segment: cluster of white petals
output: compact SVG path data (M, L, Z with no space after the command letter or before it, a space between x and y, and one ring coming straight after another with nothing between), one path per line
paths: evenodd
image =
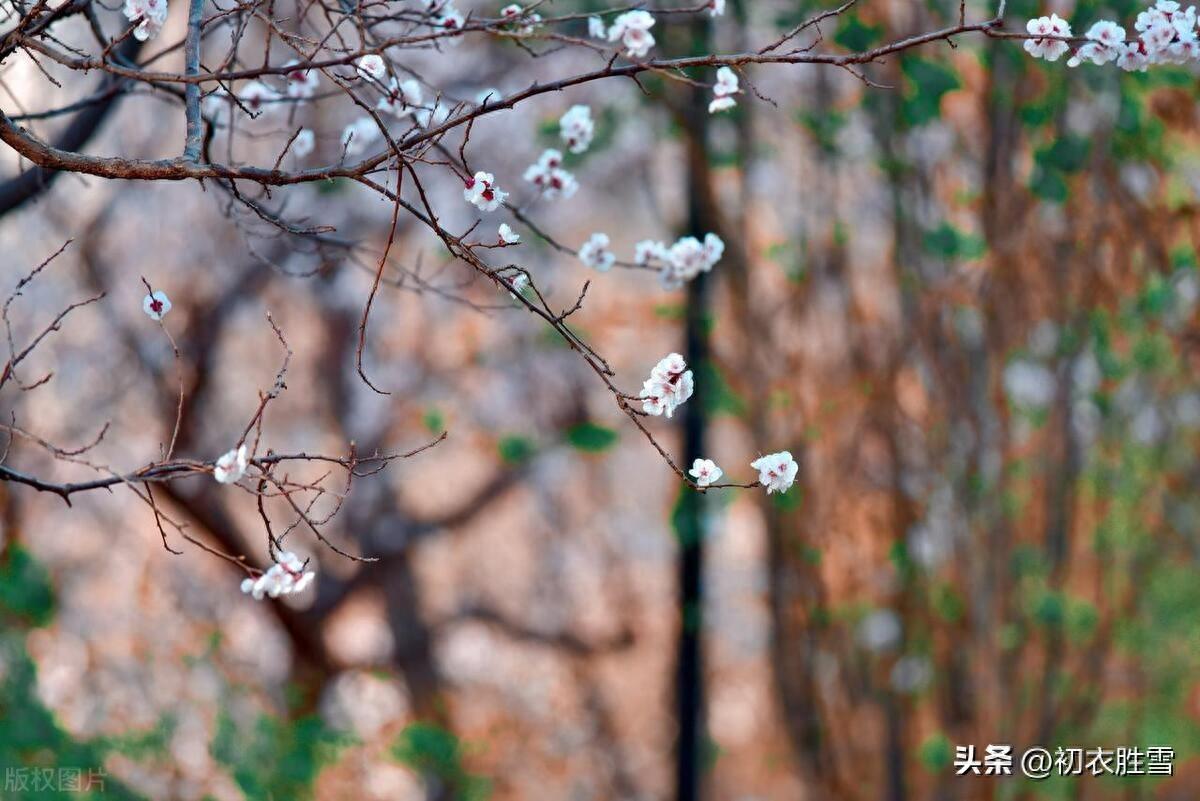
M703 272L709 272L722 258L725 247L723 240L715 234L709 232L702 241L690 236L681 238L669 247L663 243L650 240L640 241L635 247L635 264L659 267L662 284L666 289L676 289Z
M525 170L523 178L537 187L544 199L551 200L559 198L567 199L575 194L579 186L573 174L562 168L563 154L555 149L546 149L537 161Z
M560 119L560 135L571 152L577 154L585 152L590 145L594 136L595 127L591 114L590 106L584 105L573 105Z
M725 12L726 6L726 0L708 0L707 9L712 17L722 16Z
M455 7L451 0L426 0L426 7L433 17L432 24L436 27L451 29L461 29L465 21L464 17Z
M285 75L287 97L295 99L309 99L314 96L319 86L319 71L311 69L291 69ZM293 60L283 66L288 67L298 66L300 62Z
M1024 44L1024 48L1028 53L1036 58L1043 58L1049 61L1055 61L1062 55L1069 50L1069 44L1056 37L1068 37L1072 36L1070 25L1056 14L1049 15L1029 20L1026 25L1028 33L1035 38L1027 39Z
M280 98L280 94L270 86L260 81L255 80L245 84L237 94L238 103L249 113L257 114L272 105Z
M377 103L377 110L401 118L412 114L420 108L423 102L423 95L420 85L417 81L409 79L399 83L394 77L390 82L387 92Z
M345 127L342 134L341 141L347 155L362 155L375 142L382 137L377 123L370 117L364 116L357 119Z
M515 24L517 32L521 34L529 34L535 31L542 23L542 16L537 13L526 13L522 6L516 3L505 6L501 11L501 17Z
M256 579L245 578L241 584L241 592L249 594L256 600L261 600L267 596L274 598L284 595L302 592L315 581L315 571L305 571L305 562L292 552L282 552L279 556L279 561L272 565L269 569Z
M639 396L643 403L643 411L650 415L671 417L676 409L692 396L694 389L694 378L683 357L677 353L671 353L659 361L644 384Z
M216 481L223 484L234 484L244 476L248 467L247 446L243 443L237 449L229 451L217 459L213 470L213 474Z
M356 69L361 76L367 79L382 82L387 74L387 66L381 55L372 53L360 57L355 63Z
M602 272L608 271L615 262L615 256L609 248L611 239L605 233L593 233L589 239L578 251L578 258L587 266Z
M1085 62L1100 65L1114 62L1125 71L1143 71L1149 66L1159 64L1183 64L1200 59L1200 41L1197 37L1197 12L1194 6L1183 8L1179 0L1158 0L1139 13L1134 24L1137 37L1128 41L1126 29L1112 20L1100 20L1093 24L1084 35L1085 42L1077 46L1058 37L1068 38L1072 36L1070 25L1055 14L1030 20L1026 29L1033 38L1026 41L1024 47L1032 56L1054 61L1073 49L1068 65L1073 67Z
M154 320L159 321L171 310L172 305L166 293L160 290L155 290L151 294L147 294L143 300L143 311Z
M479 171L473 177L466 180L463 194L465 199L482 211L488 212L494 210L500 206L508 196L508 193L496 187L494 176L490 173Z
M611 42L620 41L629 58L644 58L655 44L655 37L649 32L656 22L653 15L643 10L632 10L619 15L608 30L606 39ZM592 29L590 21L588 26Z
M311 129L303 128L297 134L292 144L291 150L294 155L299 158L304 158L312 153L315 148L315 134Z
M527 289L529 285L529 279L527 275L523 273L518 273L510 279L505 279L510 288L510 295L515 299Z
M793 485L798 471L798 465L788 450L763 456L751 463L751 467L759 471L759 482L767 489L768 495L775 492L784 493Z
M720 67L717 72L717 82L714 87L714 98L709 105L709 114L734 108L737 104L736 99L732 96L740 92L739 80L737 75L730 67Z
M138 23L133 32L134 37L140 41L145 41L157 35L161 30L165 22L168 11L168 0L125 0L123 8L123 14L129 21Z
M714 461L706 459L695 459L692 467L688 472L695 480L697 487L707 487L720 480L723 475L723 471Z
M500 242L504 244L517 244L520 240L520 236L506 223L501 223L498 227L498 234Z

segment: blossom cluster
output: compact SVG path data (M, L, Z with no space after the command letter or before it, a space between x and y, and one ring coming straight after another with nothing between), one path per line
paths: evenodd
M274 598L284 595L302 592L315 580L315 571L305 570L306 563L292 552L282 552L277 562L256 579L246 578L241 583L242 593L251 594L255 600L261 600L266 596Z
M573 174L562 167L563 155L559 150L550 148L544 151L535 163L531 165L525 170L523 178L534 185L539 191L541 197L547 200L564 199L572 197L578 189L579 185Z
M736 73L730 67L720 67L717 72L717 82L714 88L714 98L709 105L710 114L734 108L737 104L736 99L732 96L740 92L739 79Z
M751 463L751 467L759 472L758 482L767 489L768 495L776 492L785 493L793 484L798 473L799 466L788 450L763 456ZM704 488L714 485L724 474L723 470L711 459L696 459L688 473L694 480L697 487Z
M506 6L501 10L501 17L515 25L516 32L525 35L532 33L539 27L542 21L542 16L537 13L527 13L521 5L514 3Z
M610 42L620 42L629 58L644 58L657 41L649 30L656 24L653 15L643 10L632 10L619 15L606 30L600 18L595 16L589 18L589 32L592 37L606 39Z
M139 41L145 41L157 35L165 23L168 11L168 0L125 0L123 8L123 14L129 21L137 23L132 35Z
M233 450L228 451L216 460L213 471L214 478L218 483L227 484L235 483L243 477L248 467L247 446L243 443Z
M657 266L660 270L660 279L665 289L676 289L703 272L709 272L723 256L725 245L722 239L714 233L708 233L702 242L694 237L682 237L669 247L664 243L645 239L635 246L635 263L644 266Z
M659 361L645 381L639 396L642 400L644 412L650 415L671 417L676 409L692 396L694 389L694 381L693 374L680 354L671 353Z
M571 107L560 119L560 136L566 143L571 153L579 154L585 152L589 147L594 136L595 128L590 106L578 104Z
M498 188L495 184L494 174L479 171L465 181L464 198L482 211L492 211L499 207L508 196L508 193Z
M1032 38L1026 40L1024 48L1032 56L1052 61L1073 50L1067 65L1074 67L1086 61L1098 65L1114 62L1125 71L1144 71L1149 65L1186 63L1200 58L1200 41L1197 37L1197 12L1194 6L1184 9L1177 0L1157 0L1153 5L1139 13L1133 25L1138 37L1128 40L1125 28L1111 20L1100 20L1093 24L1084 35L1085 41L1076 47L1070 40L1073 36L1070 24L1055 14L1029 20L1026 27Z

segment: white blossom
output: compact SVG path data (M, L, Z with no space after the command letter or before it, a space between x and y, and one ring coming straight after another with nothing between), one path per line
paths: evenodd
M561 167L563 157L561 152L555 149L547 149L541 155L536 163L529 166L523 174L523 178L537 187L544 199L553 200L560 197L564 199L572 197L578 189L578 184L573 174Z
M467 180L463 194L465 199L482 211L489 212L499 207L509 194L495 186L494 176L490 173L479 171L473 177Z
M599 39L603 39L607 38L607 31L603 21L599 16L593 15L588 17L588 35L592 38Z
M514 244L520 242L520 236L506 223L501 223L498 228L498 233L500 241L505 244Z
M285 73L287 97L295 99L309 99L314 96L319 86L319 72L314 69L293 69ZM290 67L300 64L299 61L293 60L283 66Z
M376 122L370 116L363 116L346 126L343 131L341 142L348 155L359 155L366 152L367 148L381 137L381 133Z
M306 571L304 561L291 552L281 552L278 561L256 579L245 578L241 584L241 592L252 595L255 600L261 600L266 596L274 598L284 595L302 592L315 581L315 571Z
M652 240L643 240L636 243L635 248L634 262L639 265L648 265L654 262L664 263L669 257L669 248L664 243Z
M381 55L372 53L360 57L356 62L356 68L358 72L362 77L379 82L383 81L387 74L387 67L385 62Z
M729 110L737 106L736 99L730 96L715 97L710 103L708 109L710 114L718 113L724 111Z
M378 101L377 110L388 113L399 118L412 114L419 109L423 102L423 94L420 84L415 80L409 79L399 83L394 77L390 82L387 94Z
M501 11L502 18L516 24L517 32L523 34L528 34L533 32L542 22L542 17L539 13L526 14L522 6L516 3L505 6Z
M157 35L165 23L168 11L168 0L125 0L123 14L129 21L138 23L133 32L133 36L140 41L145 41Z
M434 15L432 25L452 30L462 28L466 19L455 7L452 2L439 0L427 0L427 7Z
M1119 67L1126 71L1145 71L1150 62L1148 57L1142 50L1141 42L1127 42L1119 52L1116 62Z
M671 417L676 409L692 396L694 389L694 377L682 356L672 352L658 362L645 382L639 396L643 403L643 411L649 415Z
M610 240L605 233L593 233L589 239L578 251L578 258L587 266L602 272L608 271L615 262L615 255L609 250Z
M713 89L714 97L709 106L709 114L734 108L737 104L733 96L740 92L739 79L736 73L728 67L721 67L717 73L717 81Z
M248 466L247 451L246 446L243 442L236 450L230 450L217 459L213 471L215 480L223 484L231 484L236 482L244 476Z
M143 311L153 319L157 321L162 319L172 308L172 304L166 293L160 290L155 290L151 294L147 294L143 300Z
M279 94L269 86L260 81L251 81L243 86L237 97L240 104L251 114L259 113L279 98Z
M505 279L510 287L510 296L515 299L527 289L529 285L529 279L527 275L523 273L518 273L510 279Z
M315 148L315 133L310 129L303 127L296 136L292 144L292 151L295 156L299 158L304 158L311 154Z
M414 112L414 117L418 125L424 128L439 125L449 119L451 109L438 101L432 108L426 107L419 108Z
M1068 61L1068 65L1073 67L1084 61L1089 61L1097 65L1102 65L1116 59L1123 48L1126 32L1123 27L1111 21L1101 20L1092 25L1085 35L1089 41L1082 45Z
M1041 37L1071 37L1070 25L1055 14L1029 20L1026 27L1029 34L1037 38L1027 39L1024 43L1024 49L1031 55L1037 58L1043 58L1048 61L1055 61L1069 49L1068 43L1059 39Z
M692 467L688 472L695 480L696 485L700 487L706 487L720 480L723 475L722 469L712 460L699 458L694 460Z
M560 136L566 142L570 152L578 154L587 150L591 143L594 136L594 122L591 116L590 106L585 105L573 105L560 119Z
M724 14L726 9L726 0L709 0L707 7L711 16L715 18Z
M708 233L703 242L693 237L684 237L678 240L667 250L665 261L661 268L660 279L665 289L677 289L686 282L693 279L701 273L710 271L721 258L725 247L723 242L716 234Z
M785 493L793 484L798 472L798 465L788 450L763 456L751 463L751 467L759 472L759 483L767 488L768 495L775 492Z
M648 30L655 25L655 19L649 12L642 10L632 10L624 13L617 17L608 32L608 41L613 42L620 40L629 58L644 58L655 43L655 38Z

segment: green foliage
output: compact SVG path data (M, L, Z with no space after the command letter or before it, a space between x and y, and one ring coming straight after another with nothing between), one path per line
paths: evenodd
M948 737L942 731L928 737L920 744L918 754L921 765L931 774L941 774L951 766L953 759L954 748Z
M961 232L948 223L944 223L936 229L926 232L923 239L923 243L926 250L949 261L970 261L982 257L986 252L986 244L982 238Z
M391 753L394 759L430 780L436 781L450 790L453 801L485 801L491 794L491 785L487 779L471 774L464 765L465 749L460 740L452 733L436 725L427 723L413 723L400 732L392 746Z
M82 801L133 801L139 797L107 774L104 767L106 755L112 751L143 753L162 750L163 742L158 730L141 740L136 736L78 741L61 727L50 710L40 702L36 687L38 669L24 647L24 630L29 626L49 625L54 615L54 595L46 569L18 544L11 543L0 561L0 748L0 765L6 770L4 801L47 801L51 799Z
M801 109L795 112L794 116L797 122L807 130L823 153L830 155L838 153L838 138L847 121L847 115L835 109L823 109Z
M716 364L711 361L706 361L696 366L696 385L703 388L702 399L706 413L712 417L724 414L741 417L746 414L746 405L742 398L733 390Z
M517 465L525 463L536 454L536 445L529 438L517 435L510 435L502 438L499 442L497 447L499 455L504 462L511 465Z
M335 760L340 751L354 742L353 737L329 728L318 716L307 716L291 719L260 715L251 731L241 731L228 713L223 710L218 717L217 728L211 748L213 758L228 769L232 777L249 801L268 801L272 799L287 799L297 801L313 798L313 786L321 770Z
M872 25L864 24L858 14L849 13L840 16L837 30L834 36L834 41L842 47L850 51L857 52L865 51L879 44L883 37L884 29L882 25Z
M962 87L956 71L943 60L926 59L915 56L906 56L901 58L901 69L907 80L901 111L903 120L910 126L922 125L940 117L942 99L948 93Z
M569 427L566 432L566 439L571 446L583 452L598 453L610 449L618 440L618 433L612 429L590 421L585 421Z
M427 430L432 433L440 433L445 430L445 419L440 410L432 407L424 412L422 419L422 423Z
M54 616L55 600L47 571L20 545L14 542L0 556L0 617L14 617L26 624L36 626L46 626Z

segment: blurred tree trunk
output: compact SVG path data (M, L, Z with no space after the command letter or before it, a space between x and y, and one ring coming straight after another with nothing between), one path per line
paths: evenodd
M705 720L705 685L703 647L704 568L705 540L708 533L704 507L707 496L683 487L676 512L675 529L679 546L678 580L680 629L677 658L677 712L679 729L676 758L676 798L680 801L695 801L700 798L707 740ZM686 470L697 458L706 458L706 402L710 389L708 326L711 315L709 304L709 273L702 273L687 285L684 356L695 377L695 400L685 406L683 425L683 464ZM697 85L690 88L682 113L687 139L687 185L688 207L686 234L702 239L706 233L719 231L720 225L711 186L708 126L708 87ZM692 50L708 53L710 34L707 18L700 18L692 24Z

